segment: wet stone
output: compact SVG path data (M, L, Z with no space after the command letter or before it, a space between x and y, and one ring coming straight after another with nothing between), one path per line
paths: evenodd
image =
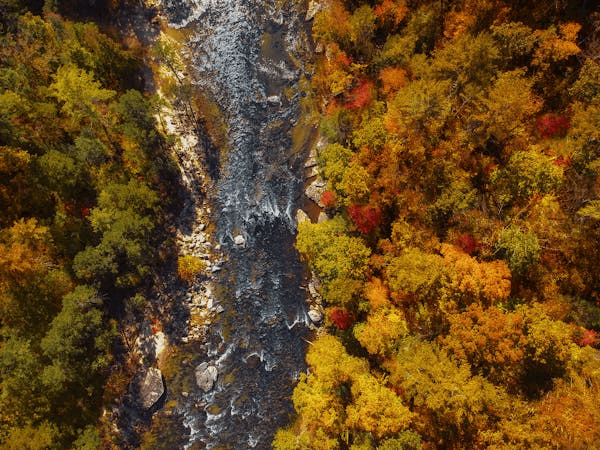
M237 235L234 239L234 243L238 246L242 248L244 248L246 244L246 242L245 238L241 235Z
M255 368L259 365L261 361L259 356L255 354L251 355L246 359L246 363L249 368Z
M203 362L196 368L195 373L196 381L199 388L206 392L210 391L213 388L214 384L218 377L218 371L216 367L207 363L208 362Z

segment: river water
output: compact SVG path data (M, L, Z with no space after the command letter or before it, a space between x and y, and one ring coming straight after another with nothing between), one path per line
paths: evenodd
M291 1L283 9L279 0L163 0L163 7L172 27L185 28L192 31L188 44L193 56L194 79L199 88L217 100L226 120L230 148L214 180L213 199L217 237L226 260L222 270L216 274L222 292L219 301L224 310L210 327L203 362L216 366L219 376L214 388L207 393L198 389L190 394L182 408L184 424L190 432L185 448L270 449L272 438L278 427L286 424L293 409L290 398L296 380L305 367L305 339L309 323L302 284L303 267L294 248L295 204L302 192L303 174L301 152L294 154L291 132L300 115L298 82L302 71L300 58L306 46L306 23Z

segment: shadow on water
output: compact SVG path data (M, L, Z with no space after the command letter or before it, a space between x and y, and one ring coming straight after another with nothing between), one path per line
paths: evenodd
M199 146L204 150L204 165L209 176L214 182L219 180L221 172L221 150L213 142L207 132L207 127L206 120L202 118L199 118L195 130L199 139Z

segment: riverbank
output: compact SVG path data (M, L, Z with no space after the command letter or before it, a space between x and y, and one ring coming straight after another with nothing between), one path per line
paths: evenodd
M167 139L173 142L173 158L180 174L175 182L181 195L165 222L164 262L159 265L142 314L125 335L135 370L123 402L109 414L126 448L200 448L221 445L268 448L277 428L285 425L292 410L290 393L304 367L305 338L323 321L323 308L317 280L308 275L294 248L296 223L305 220L321 221L327 219L319 203L324 184L316 170L317 135L314 126L299 119L304 94L298 84L306 84L303 58L311 44L303 12L285 10L282 5L261 5L238 8L239 12L199 11L203 25L181 19L185 26L166 28L173 16L151 19L162 29L153 34L152 81L145 84L158 92L156 103L162 105L157 117ZM181 277L181 260L191 262L197 275ZM225 33L232 42L222 49L213 34ZM235 36L240 30L252 34L239 41ZM156 403L142 399L149 388ZM245 87L248 79L253 89Z

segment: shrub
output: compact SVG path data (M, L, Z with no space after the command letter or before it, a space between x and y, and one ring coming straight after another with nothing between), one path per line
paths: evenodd
M199 274L204 270L206 266L203 260L197 257L190 255L185 255L178 258L178 274L181 279L185 281L190 283L194 281L195 277Z

